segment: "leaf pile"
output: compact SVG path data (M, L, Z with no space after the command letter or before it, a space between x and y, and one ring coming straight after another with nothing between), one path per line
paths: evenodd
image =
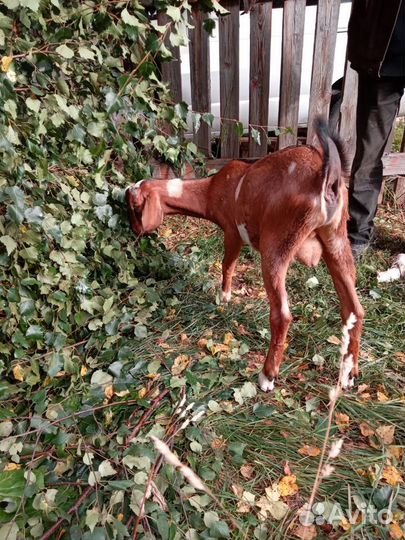
M79 538L81 526L89 538L122 538L127 535L126 518L137 509L155 456L147 438L137 439L134 430L137 423L141 432L143 414L161 388L153 384L161 363L133 351L149 338L154 322L163 320L174 310L182 283L159 281L183 274L193 263L185 263L151 238L135 242L127 222L123 195L127 184L151 175L151 159L165 160L177 168L199 159L196 146L176 134L187 126L188 105L173 103L167 86L160 81L160 65L172 57L167 44L178 45L186 42L188 2L153 2L146 8L138 2L94 2L86 0L5 0L0 3L0 357L0 460L0 538L57 536L63 525L67 537ZM160 512L159 504L151 503L159 531L169 527ZM157 11L166 13L166 25L157 24ZM72 515L80 515L81 523L69 525Z

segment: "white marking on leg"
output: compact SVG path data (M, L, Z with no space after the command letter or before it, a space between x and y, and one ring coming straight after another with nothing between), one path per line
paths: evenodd
M183 181L179 178L173 178L175 179L170 179L167 183L167 192L170 197L176 198L180 198L183 192Z
M262 391L266 392L271 391L274 389L274 378L270 381L264 374L262 371L259 375L259 385Z
M251 244L246 226L245 224L237 224L237 227L241 238L244 243L250 246L251 246Z
M348 386L346 387L350 388L353 388L355 384L355 377L350 377L348 381Z
M289 304L288 303L287 297L283 297L282 299L281 308L281 315L286 319L288 319L290 316Z
M291 174L295 171L297 165L296 162L292 162L289 166L288 169L288 173Z
M245 175L243 175L240 180L235 191L235 200L236 202L239 196L242 185L245 178Z
M223 303L228 303L231 299L231 291L227 292L224 292L222 289L220 292L220 301Z

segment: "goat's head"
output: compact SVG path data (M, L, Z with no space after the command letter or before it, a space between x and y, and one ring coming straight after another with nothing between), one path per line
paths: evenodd
M137 236L142 235L149 234L156 230L162 222L164 216L160 201L160 197L158 191L145 181L142 181L132 186L128 187L125 193L129 218L132 230Z

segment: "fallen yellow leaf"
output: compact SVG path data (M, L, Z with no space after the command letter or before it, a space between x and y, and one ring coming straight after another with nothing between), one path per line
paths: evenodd
M247 479L251 479L252 478L254 474L254 470L253 466L249 464L244 464L246 465L241 466L240 471L241 475L245 478Z
M229 346L224 344L219 343L211 346L210 351L213 356L214 356L219 352L228 352L229 350Z
M275 502L279 500L280 498L280 491L279 493L278 485L274 486L270 486L266 488L265 489L266 496L269 501L271 502Z
M114 393L113 385L109 385L105 387L104 392L105 396L107 399L111 399L113 397Z
M129 390L125 389L124 390L118 391L114 391L114 394L118 397L125 397L129 395L130 394Z
M316 457L317 456L320 454L320 448L312 446L306 445L305 446L299 449L298 452L300 454L304 456Z
M259 514L259 518L266 519L267 515L267 512L270 511L271 504L272 504L265 496L261 496L256 503L256 506L261 509L260 510Z
M120 513L119 515L118 513L117 520L121 522L121 520L122 522L124 518L124 514L122 513Z
M351 527L351 523L345 518L343 517L339 524L341 528L345 531L349 531Z
M380 402L385 402L389 400L389 397L385 394L383 392L377 391L377 400Z
M13 463L9 462L11 463L7 463L3 470L6 471L12 471L21 469L21 465L19 464Z
M21 382L25 381L24 380L24 374L23 370L20 365L21 364L18 364L13 367L13 374L15 379Z
M337 412L335 415L335 422L339 429L339 431L344 431L349 425L350 421L350 417L346 414Z
M3 56L1 59L1 68L2 72L6 73L8 71L13 59L13 57L11 56Z
M369 388L369 385L365 384L360 384L358 388L357 393L360 394L364 392Z
M278 490L280 494L280 495L284 497L293 495L298 492L299 489L297 484L296 481L297 480L295 475L290 475L282 478L278 484Z
M398 461L402 460L403 456L403 448L399 446L389 446L387 447L388 455L389 457L394 458Z
M174 375L178 375L182 373L189 365L190 363L190 359L188 355L182 354L178 356L177 356L171 369L171 373Z
M389 445L393 443L394 439L395 430L395 426L391 425L387 426L382 426L377 429L376 428L376 433L380 439L384 444Z
M80 374L82 377L86 376L86 375L88 372L88 367L86 365L82 365L81 367Z
M142 387L139 391L138 393L138 397L141 399L143 399L147 393L147 391L146 387Z
M340 345L341 343L341 341L337 336L333 335L327 338L327 342L336 345Z
M225 334L223 342L225 345L229 346L231 341L235 338L234 337L232 333L229 332Z
M389 466L385 467L382 474L382 478L385 479L388 484L392 486L395 486L399 484L404 482L404 481L401 475L397 469L393 466Z
M361 423L359 426L360 431L361 433L364 437L368 437L374 434L375 433L373 429L366 423Z
M394 539L395 540L400 540L404 538L405 538L405 536L404 532L400 526L396 523L391 523L389 526L389 531L390 537Z

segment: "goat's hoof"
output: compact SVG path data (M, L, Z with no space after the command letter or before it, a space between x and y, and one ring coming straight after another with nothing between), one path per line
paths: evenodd
M271 391L274 389L274 377L271 381L265 376L263 372L262 371L259 375L259 385L262 391L266 392Z
M355 383L355 377L349 377L348 381L348 385L347 386L349 389L354 387Z
M231 298L231 292L225 292L221 290L220 295L220 301L225 304L230 302Z
M343 383L342 385L342 389L345 390L353 388L355 384L355 378L354 376L350 376L347 380L347 383Z

